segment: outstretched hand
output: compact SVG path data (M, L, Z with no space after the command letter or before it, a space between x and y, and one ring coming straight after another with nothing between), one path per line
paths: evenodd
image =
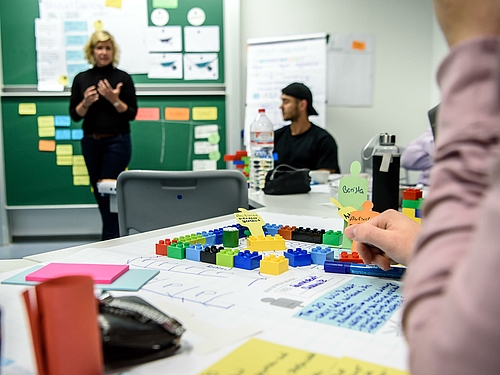
M353 225L346 228L344 234L349 238L357 242L356 249L366 264L375 264L384 270L388 270L391 264L399 263L407 265L411 257L411 253L417 236L420 231L420 225L398 211L392 210L388 210L370 220L362 224Z

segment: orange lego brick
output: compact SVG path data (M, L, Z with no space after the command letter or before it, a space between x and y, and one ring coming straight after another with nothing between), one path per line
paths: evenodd
M278 231L278 234L287 240L292 240L292 233L296 228L296 226L292 226L284 225L286 226L282 226Z

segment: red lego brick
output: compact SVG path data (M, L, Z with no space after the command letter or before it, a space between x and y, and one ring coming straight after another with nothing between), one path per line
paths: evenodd
M166 245L164 240L159 240L159 244L158 242L155 246L156 254L158 255L167 256L167 246L169 245Z
M358 263L362 264L364 263L362 259L357 252L352 252L350 255L348 252L344 251L340 253L340 257L339 261L341 262Z
M408 188L403 191L403 200L417 200L423 196L422 194L423 194L421 189Z

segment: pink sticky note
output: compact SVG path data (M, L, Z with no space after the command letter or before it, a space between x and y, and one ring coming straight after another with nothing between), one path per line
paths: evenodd
M150 121L156 121L160 120L160 109L158 108L149 108L139 107L137 113L135 120Z
M110 284L129 269L128 265L96 264L84 264L62 263L51 263L46 266L26 276L26 281L34 281L43 282L55 278L65 276L74 276L78 275L89 276L93 279L95 284Z

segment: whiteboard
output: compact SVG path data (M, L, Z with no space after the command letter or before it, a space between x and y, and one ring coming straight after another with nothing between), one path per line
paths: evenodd
M324 128L326 115L326 57L327 33L317 33L284 37L251 39L247 40L247 82L245 116L245 144L248 145L249 133L249 128L257 113L259 108L266 108L266 114L274 125L275 130L287 124L283 119L280 108L281 100L281 90L292 82L301 82L309 87L313 95L313 104L319 115L310 117L310 121Z

